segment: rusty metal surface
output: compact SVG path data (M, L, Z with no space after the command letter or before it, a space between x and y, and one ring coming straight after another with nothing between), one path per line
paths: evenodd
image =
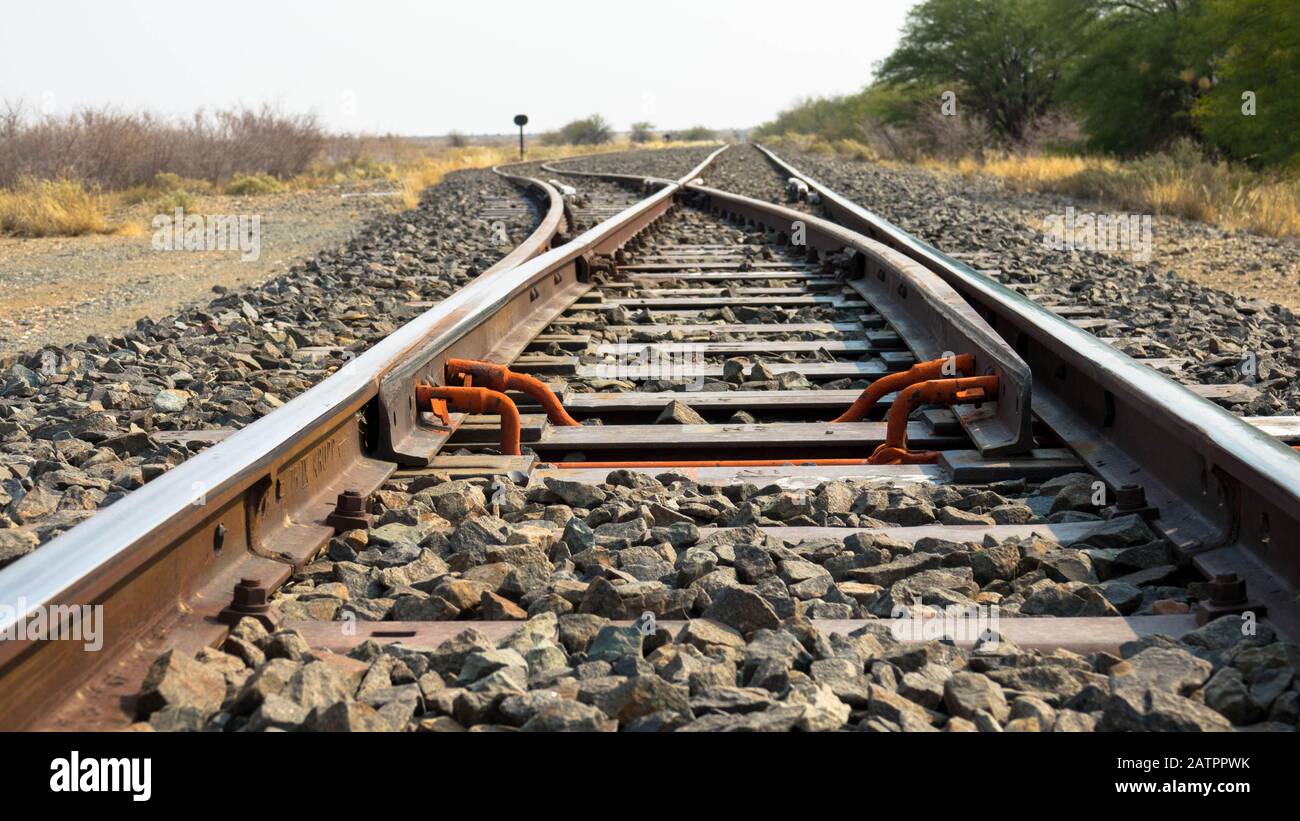
M596 257L609 256L669 210L682 183L696 177L724 148L717 149L679 181L657 179L658 191L570 241L512 269L510 277L480 278L439 305L457 301L450 314L456 321L441 318L437 334L428 315L418 320L426 329L418 349L410 352L383 378L372 419L377 431L377 453L383 458L409 466L426 466L445 440L445 435L421 420L412 400L416 383L442 384L444 362L450 357L508 362L524 349L531 338L590 289L587 273ZM540 186L552 194L552 211L561 200L552 187L536 179L515 177Z
M382 379L375 417L380 457L408 465L425 465L444 441L432 427L420 423L412 397L417 383L443 384L443 366L447 358L511 360L526 344L532 333L513 333L523 321L538 326L538 330L588 290L587 271L593 257L621 246L668 210L676 187L668 187L621 212L610 221L588 230L567 244L548 251L495 277L482 276L439 304L436 317L432 310L406 327L418 326L419 340ZM514 340L512 345L501 344L506 337Z
M543 182L531 180L549 199L548 215L523 245L473 282L363 353L318 385L0 571L0 632L24 622L39 608L61 605L103 605L104 647L87 653L79 642L27 640L0 641L0 729L22 728L42 720L44 726L98 726L125 721L123 687L138 687L142 661L163 644L196 648L219 640L225 629L216 619L242 579L273 591L326 544L334 529L326 523L343 491L371 494L397 466L392 459L376 458L377 399L383 382L397 372L423 373L454 344L464 339L490 340L494 332L508 337L511 327L493 319L508 305L513 322L526 320L530 304L557 306L582 291L574 287L583 257L611 251L669 208L676 185L628 209L565 246L546 250L564 225L559 194ZM534 290L549 299L528 298ZM414 391L399 401L414 401Z
M819 193L827 211L845 225L869 235L934 271L981 311L995 329L1026 359L1037 377L1033 409L1113 489L1132 482L1144 486L1148 501L1161 512L1153 524L1209 575L1236 571L1249 581L1252 596L1270 606L1270 618L1291 636L1300 635L1294 589L1300 585L1300 454L1246 422L1035 303L953 259L816 181L768 150L761 148L775 164Z
M694 184L686 188L704 197L711 208L755 225L771 228L788 236L801 225L808 247L822 254L851 250L859 277L849 282L896 330L919 360L938 359L946 353L974 355L976 375L998 375L1000 388L996 401L977 408L958 408L957 417L980 451L989 456L1029 451L1033 445L1030 407L1033 381L1028 365L948 284L922 265L875 240L824 219L781 206Z

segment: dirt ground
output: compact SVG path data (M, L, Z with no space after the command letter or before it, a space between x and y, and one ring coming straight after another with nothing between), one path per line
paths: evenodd
M0 237L0 356L84 339L88 335L112 335L132 326L140 316L161 317L185 305L210 298L213 285L232 287L261 282L287 270L293 261L347 241L371 213L396 207L400 200L380 190L324 189L249 197L208 196L199 198L191 210L201 214L260 215L260 254L256 260L242 261L240 251L159 251L152 248L153 232L146 217L134 214L135 235L29 238Z
M1259 236L1242 231L1229 231L1197 221L1159 215L1152 219L1152 262L1198 284L1224 291L1249 300L1267 300L1300 312L1300 241ZM1043 225L1043 214L1062 210L1063 199L1045 195L1008 195L1004 205L1024 224L1033 227ZM1086 205L1087 210L1109 214L1108 209L1095 205ZM1112 252L1123 257L1125 252ZM1031 207L1024 207L1027 199Z
M256 261L241 261L239 251L154 251L148 220L137 215L138 234L29 239L0 237L0 357L83 339L90 334L118 334L144 315L156 318L210 296L213 285L232 287L262 282L286 270L292 262L346 241L372 212L397 207L399 200L383 191L331 188L254 197L205 196L196 203L200 213L261 215L261 253ZM1196 282L1251 299L1267 299L1300 311L1300 243L1230 232L1192 221L1155 217L1153 250L1155 262ZM987 180L979 189L1029 226L1066 201L1051 195L994 193Z

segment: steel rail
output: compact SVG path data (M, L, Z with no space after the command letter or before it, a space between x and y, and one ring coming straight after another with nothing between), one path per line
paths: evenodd
M673 180L650 175L650 176L617 173L595 172L565 169L550 163L544 163L539 167L550 173L563 176L574 176L592 178L638 186L644 188L654 184L662 186L673 183ZM581 156L602 156L601 153Z
M452 356L446 351L453 341L459 344L455 357L503 362L512 360L550 321L590 289L587 274L596 257L608 257L671 207L674 195L686 181L694 179L726 146L712 153L678 181L664 180L658 191L574 238L571 242L552 252L556 257L532 261L545 269L545 274L518 273L528 281L507 293L492 283L482 284L480 301L501 290L488 313L477 309L473 316L460 315L461 321L449 335L427 337L419 350L385 375L381 383L375 417L380 435L378 453L382 458L407 465L426 465L447 438L445 433L421 425L413 400L416 383L442 384L443 363ZM480 284L478 279L463 291Z
M808 248L822 253L851 252L858 277L849 282L899 333L919 360L934 360L950 354L971 354L975 359L975 374L999 377L999 391L995 401L978 408L964 406L953 408L956 416L982 454L992 456L1029 451L1033 446L1031 415L1032 377L1027 363L946 282L910 258L873 239L822 218L782 206L692 183L685 188L705 199L709 207L759 227L772 228L788 241L800 230Z
M141 660L165 645L193 650L219 641L227 628L217 620L241 580L270 592L319 552L335 530L326 521L342 491L373 492L402 461L419 461L405 450L415 429L427 434L414 413L413 380L441 383L440 360L450 355L473 359L510 337L522 315L515 311L538 301L537 294L579 294L572 286L596 255L611 253L666 211L679 184L673 184L559 247L549 247L563 225L561 197L547 182L512 174L502 166L497 173L546 195L547 215L524 243L469 284L349 362L321 383L0 571L0 636L22 635L36 616L75 606L102 605L102 649L91 653L79 642L44 640L39 634L0 641L0 729L19 728L44 720L46 710L83 685L99 698L82 698L68 721L120 721L120 699L142 676ZM683 179L691 179L711 161L716 152ZM406 396L391 392L412 384ZM437 446L447 437L434 432Z
M982 454L993 456L1029 451L1033 445L1030 410L1032 389L1030 368L947 284L923 266L883 244L831 222L800 211L705 186L696 180L699 168L678 181L692 180L685 190L704 196L713 208L753 225L773 228L787 241L791 241L794 224L801 227L807 247L823 252L854 251L854 262L861 277L852 284L903 337L914 354L921 360L937 359L948 353L975 355L977 373L999 376L999 400L976 409L968 406L953 408L958 419ZM606 172L570 171L545 163L541 167L553 173L578 175L614 181L650 184L663 181L656 178Z
M1149 504L1160 511L1153 524L1206 574L1237 573L1248 581L1252 598L1272 607L1271 617L1292 637L1300 633L1294 591L1300 584L1300 455L1282 443L1169 378L1145 366L1082 329L940 251L838 193L764 147L757 146L779 170L804 181L835 220L908 256L943 278L985 315L991 325L1018 350L1037 375L1033 411L1074 449L1083 461L1113 488L1128 484L1142 484Z
M683 183L695 178L688 175L678 180L674 180L653 175L642 175L570 169L556 165L557 159L540 164L541 169L553 174L593 178L632 185L640 186L644 188L653 185L663 186L674 182ZM610 151L565 158L564 159L580 159L604 156ZM715 155L727 147L723 146Z

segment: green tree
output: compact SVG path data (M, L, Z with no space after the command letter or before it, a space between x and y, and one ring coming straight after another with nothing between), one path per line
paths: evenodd
M1195 19L1196 38L1212 52L1213 80L1209 89L1192 106L1192 119L1208 141L1229 156L1259 164L1277 164L1300 170L1300 6L1293 0L1204 0ZM1254 114L1247 114L1252 94Z
M839 139L862 139L864 125L868 122L889 125L904 125L915 121L920 105L930 105L939 99L941 90L930 86L899 86L877 83L851 95L802 99L779 113L775 119L759 126L755 131L756 136L777 136L788 133L811 134L832 140Z
M1044 115L1052 104L1062 64L1071 47L1071 28L1076 16L1055 16L1058 4L1049 0L926 0L910 10L899 47L880 64L877 77L887 83L911 87L936 86L956 93L958 103L984 120L996 133L1012 141L1021 141L1034 120Z
M592 145L607 143L612 139L612 129L608 122L599 114L594 114L586 118L569 122L557 131L545 133L541 140L547 144Z
M634 143L645 143L650 141L653 136L654 124L647 121L641 121L632 124L630 128L630 140Z
M1209 83L1208 50L1189 35L1195 0L1095 0L1079 3L1061 3L1078 16L1079 48L1069 61L1060 95L1081 117L1092 146L1105 150L1133 154L1159 149L1181 137L1195 137L1197 132L1190 113L1197 96Z
M716 134L713 130L701 125L696 125L684 130L677 135L678 139L685 141L704 141L716 139Z

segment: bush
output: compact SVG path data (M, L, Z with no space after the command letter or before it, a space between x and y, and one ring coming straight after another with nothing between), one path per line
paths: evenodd
M684 130L677 135L678 139L684 141L708 141L716 139L716 134L713 130L701 125L697 125Z
M225 110L210 114L200 111L188 120L170 121L148 113L127 113L110 109L84 109L59 117L27 118L20 105L8 105L0 113L0 186L14 187L24 176L39 179L75 178L110 191L154 184L160 174L220 183L241 174L263 173L285 179L305 171L320 155L327 141L314 115L284 115L270 108Z
M598 114L594 114L587 118L570 122L557 131L542 134L542 143L548 145L596 145L610 142L612 138L612 129L608 122Z
M162 172L155 176L154 185L160 192L167 193L179 190L183 190L195 193L209 193L213 190L213 186L208 180L185 178L173 173Z
M189 192L178 188L164 193L156 202L156 208L158 212L163 213L173 212L177 207L192 212L194 196Z
M653 131L655 127L652 123L645 121L632 123L630 131L630 141L637 144L642 144L650 141L653 137Z
M283 190L283 185L275 178L266 174L259 173L254 175L237 175L224 189L224 193L231 196L252 196L277 193Z
M22 237L67 236L105 232L108 228L103 214L100 192L94 187L87 188L82 182L70 179L42 180L23 178L10 190L0 190L0 231Z

